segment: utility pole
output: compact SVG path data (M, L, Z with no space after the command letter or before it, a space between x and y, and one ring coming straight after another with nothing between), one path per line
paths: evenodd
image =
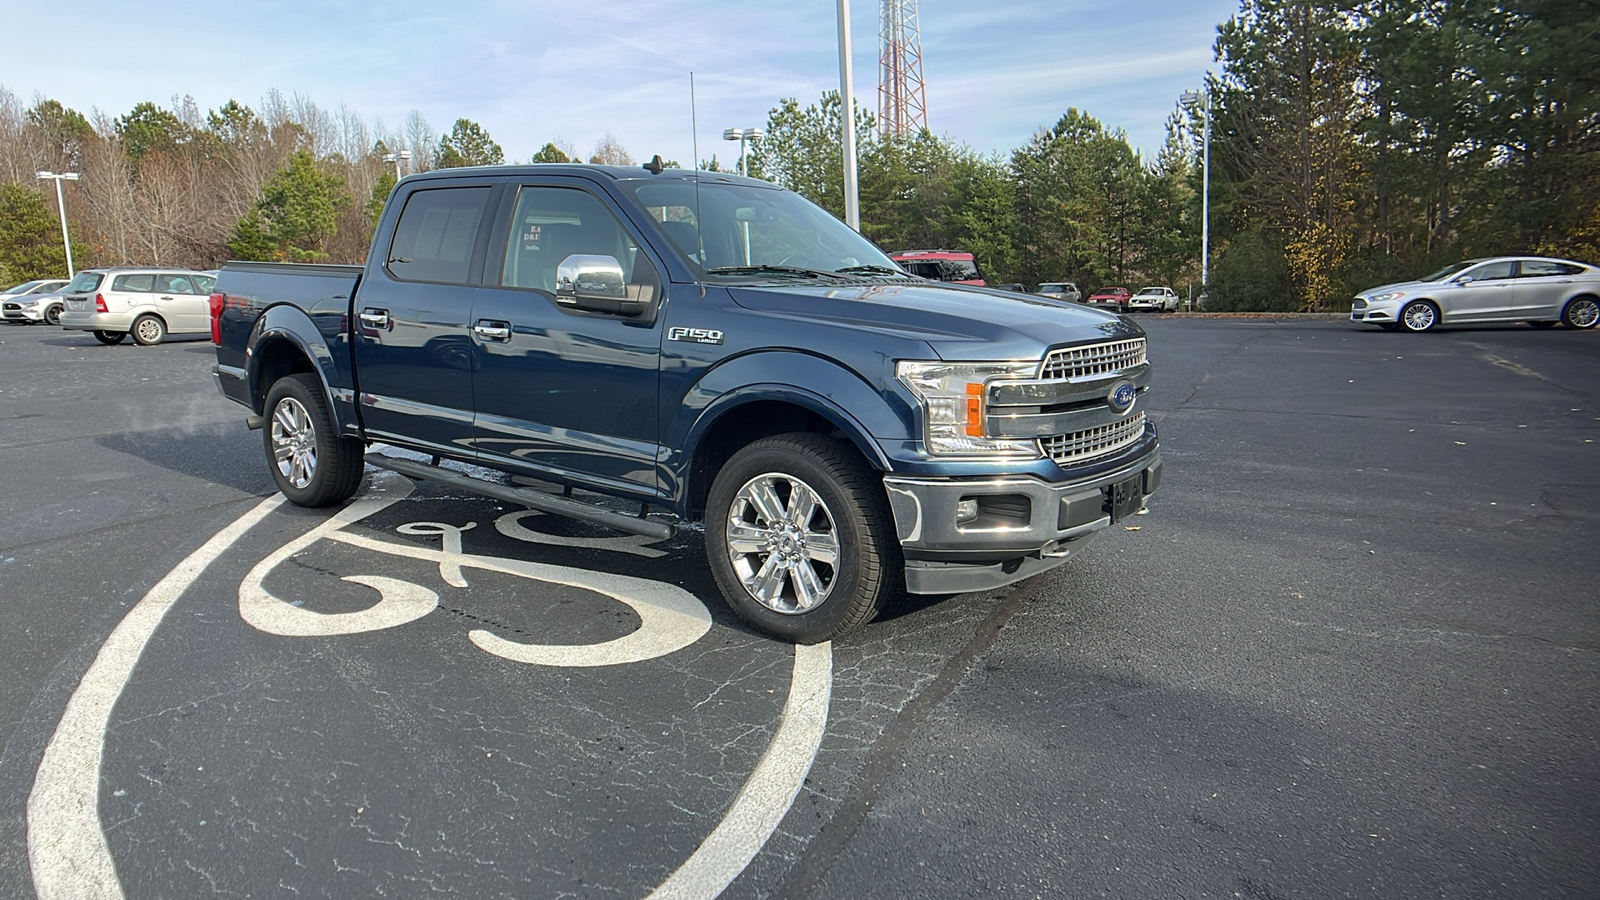
M64 207L64 200L61 184L62 180L76 181L80 177L79 173L55 173L48 171L37 171L37 177L41 180L54 180L58 201L58 206L62 234L65 250L68 269L69 279L74 278L75 274L72 258L68 228Z

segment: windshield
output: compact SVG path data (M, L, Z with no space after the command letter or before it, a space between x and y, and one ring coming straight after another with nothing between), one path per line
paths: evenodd
M5 294L17 294L26 293L44 282L36 280L17 285L4 291Z
M697 196L693 179L621 182L662 227L670 242L697 276L766 277L783 274L772 269L833 273L852 269L854 274L897 274L895 264L873 244L825 211L793 192L777 188L703 181ZM882 268L883 272L863 271L863 267Z
M1436 282L1445 280L1457 273L1484 261L1484 257L1460 262L1451 265L1420 280L1426 282Z
M78 273L65 290L69 292L86 292L96 290L101 283L103 276L98 273L85 271Z

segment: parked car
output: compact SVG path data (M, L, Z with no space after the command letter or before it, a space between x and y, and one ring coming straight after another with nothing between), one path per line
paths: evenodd
M40 303L43 298L57 293L67 286L68 281L57 279L39 279L14 286L0 293L0 319L8 323L17 322L25 323L44 320L44 312L53 309L59 314L59 304Z
M1105 287L1090 295L1088 302L1091 306L1115 306L1119 312L1127 312L1131 293L1126 287Z
M1600 267L1568 260L1526 256L1473 259L1457 263L1416 281L1385 285L1358 293L1352 307L1351 321L1375 325L1386 330L1428 331L1442 325L1523 321L1535 327L1549 327L1558 322L1574 328L1591 329L1600 321Z
M0 315L6 323L58 325L61 312L64 307L64 295L58 291L53 293L32 293L6 300L0 306Z
M1078 286L1073 283L1040 283L1034 292L1039 295L1056 299L1074 302L1080 302L1082 298Z
M1172 289L1165 287L1146 287L1128 299L1127 307L1130 311L1139 310L1149 310L1165 312L1177 311L1179 304L1179 297Z
M1157 435L1140 399L1152 378L1144 331L1135 322L1097 310L926 281L904 273L867 240L796 193L756 179L662 167L659 157L643 168L549 165L441 169L403 179L384 208L365 267L232 262L223 269L210 303L218 387L262 433L265 461L281 493L303 507L343 504L360 486L365 464L661 541L683 524L702 532L711 579L739 616L767 634L802 643L828 640L872 619L894 593L942 594L994 589L1061 565L1096 534L1139 512L1163 474ZM461 473L439 464L446 459L631 500L628 510ZM421 452L433 463L365 452L370 441Z
M91 331L101 343L116 344L131 333L136 342L143 345L156 345L170 335L210 334L210 315L208 297L216 281L213 275L191 270L160 267L114 267L80 271L64 292L65 307L60 316L61 327L71 330Z
M967 252L944 250L908 250L889 254L891 259L912 274L933 280L979 286L987 285L973 255Z

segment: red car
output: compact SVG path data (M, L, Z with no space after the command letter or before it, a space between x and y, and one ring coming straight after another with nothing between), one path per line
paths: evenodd
M1131 295L1130 291L1124 287L1105 287L1092 294L1087 301L1090 306L1115 306L1119 312L1126 312Z

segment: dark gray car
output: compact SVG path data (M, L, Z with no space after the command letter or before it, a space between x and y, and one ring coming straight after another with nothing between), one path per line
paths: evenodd
M1600 269L1586 263L1539 257L1495 257L1459 262L1417 281L1385 285L1357 294L1352 310L1352 320L1390 330L1427 331L1441 325L1524 321L1536 327L1548 327L1558 322L1574 328L1591 328L1600 322Z

